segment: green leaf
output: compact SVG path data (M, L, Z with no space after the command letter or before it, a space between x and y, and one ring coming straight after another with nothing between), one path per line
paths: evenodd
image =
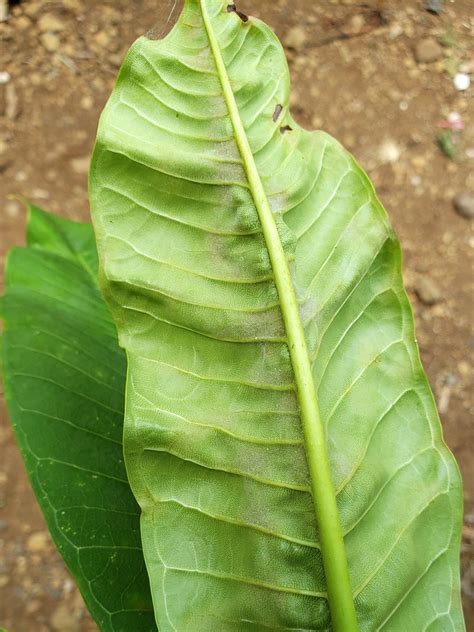
M148 581L140 543L139 511L127 481L122 452L123 408L125 372L125 358L117 343L115 327L97 286L97 257L92 226L59 219L31 205L29 210L28 247L13 249L9 255L6 274L6 293L2 300L4 327L2 346L5 394L10 416L32 485L54 540L77 582L87 605L102 631L151 632L156 629Z
M431 632L463 629L459 589L461 486L458 470L443 441L433 399L420 364L410 307L402 284L399 247L368 178L339 144L326 134L305 132L289 114L289 76L282 48L272 31L255 18L247 20L222 0L187 0L178 24L164 41L138 40L127 57L114 92L102 116L90 178L91 200L101 263L101 282L128 358L124 447L130 483L142 509L142 540L160 630L203 632L210 630L261 631L265 630Z

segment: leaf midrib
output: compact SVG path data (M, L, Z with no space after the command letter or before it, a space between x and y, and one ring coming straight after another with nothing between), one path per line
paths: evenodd
M279 298L296 385L306 454L311 481L311 489L318 528L334 632L357 632L358 628L347 560L331 474L329 459L312 372L310 359L296 295L287 260L277 227L245 130L217 38L214 32L205 0L199 0L204 25L233 128L235 138L261 225L272 267ZM233 13L229 13L229 19L240 19ZM250 19L242 28L250 28L252 23Z

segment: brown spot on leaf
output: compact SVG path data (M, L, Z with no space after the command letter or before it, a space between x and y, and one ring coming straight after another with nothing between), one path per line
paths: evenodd
M280 128L280 132L282 135L289 131L291 131L294 129L289 125L285 125Z
M283 110L283 106L281 104L277 104L274 111L273 116L273 121L276 122L280 116Z
M238 11L236 5L234 4L229 4L227 7L227 12L230 13L236 13L243 22L248 22L249 19L247 15L242 12Z

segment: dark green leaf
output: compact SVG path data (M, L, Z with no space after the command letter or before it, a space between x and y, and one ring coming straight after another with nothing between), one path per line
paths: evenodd
M56 544L76 579L85 601L101 630L109 632L151 632L156 629L140 538L139 511L129 487L123 462L122 441L125 358L117 343L115 328L97 286L97 258L93 233L90 226L57 218L35 207L30 207L27 248L16 248L9 255L6 274L6 293L1 303L4 328L2 352L6 401L17 439L36 495Z

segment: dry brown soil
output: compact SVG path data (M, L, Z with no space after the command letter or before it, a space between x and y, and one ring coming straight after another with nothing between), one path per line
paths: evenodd
M463 588L469 629L474 629L474 569L471 551L474 545L474 475L472 411L473 341L473 223L456 213L451 202L457 193L474 189L474 87L462 93L454 88L452 75L462 63L474 65L474 9L473 0L446 0L442 16L431 15L423 7L423 0L376 1L242 0L238 8L266 19L286 44L293 76L293 113L304 125L327 130L343 142L368 171L403 243L407 286L413 300L422 357L441 411L446 439L457 458L464 476L466 514L463 545ZM9 20L0 24L0 72L9 72L11 81L0 86L0 265L8 248L23 242L24 210L9 194L19 194L51 210L72 218L88 218L86 172L99 114L111 90L123 54L132 41L155 24L155 35L165 30L173 0L62 0L26 0L14 3ZM10 632L85 632L95 629L60 558L51 543L30 488L3 409L0 428L0 623ZM440 122L452 111L458 112L466 123L456 161L448 159L435 144ZM428 36L445 43L431 63L419 63L413 50Z

